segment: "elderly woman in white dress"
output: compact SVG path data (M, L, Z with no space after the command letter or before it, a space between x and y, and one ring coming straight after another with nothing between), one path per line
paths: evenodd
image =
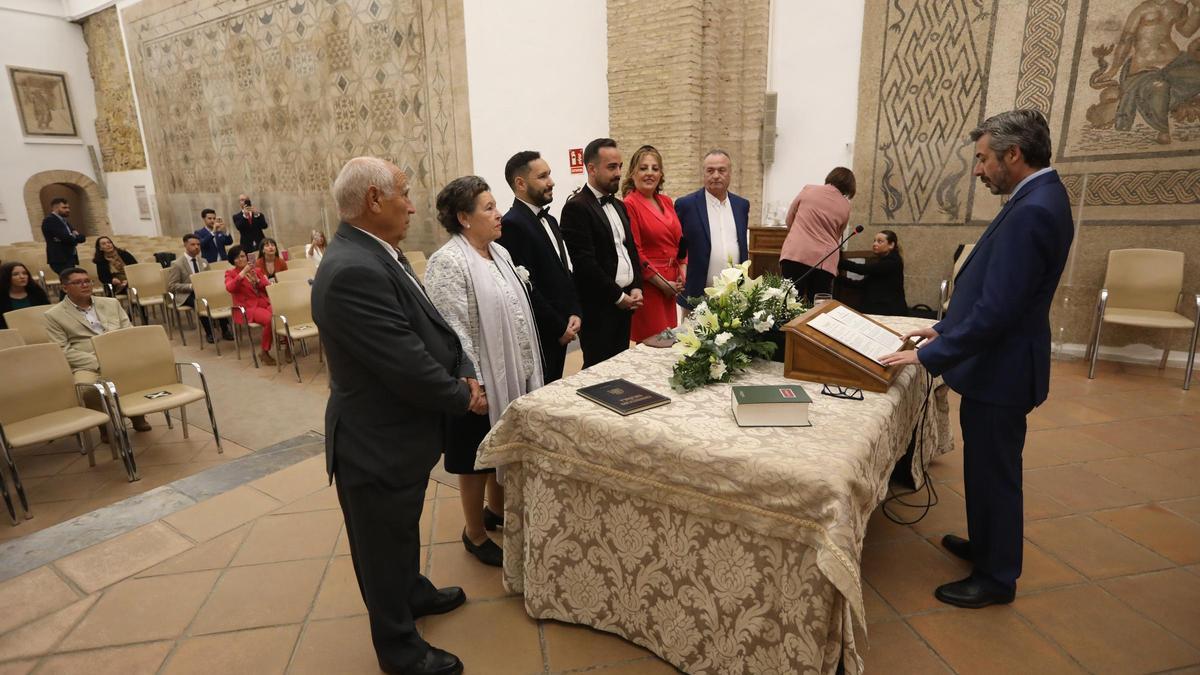
M460 338L466 357L472 361L488 399L488 415L469 414L451 421L444 452L446 471L459 475L460 493L466 524L462 539L467 551L487 565L502 566L502 551L486 534L503 524L503 490L492 469L477 470L475 462L478 445L512 400L543 385L542 357L528 294L526 270L515 266L508 252L496 242L501 233L501 215L487 183L477 176L463 176L452 181L437 195L438 220L453 237L429 258L425 274L425 286L432 302Z

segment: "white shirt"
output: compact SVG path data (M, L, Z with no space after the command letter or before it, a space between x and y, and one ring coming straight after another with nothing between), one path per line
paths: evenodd
M713 278L732 264L739 263L740 254L737 241L736 226L728 193L722 202L705 189L705 197L707 208L710 240L711 244L706 280L709 284Z
M72 302L71 304L79 311L84 314L85 318L94 332L98 335L105 333L104 328L97 315L94 303L85 309L80 307Z
M1047 166L1031 174L1022 180L1016 185L1011 194L1010 199L1018 194L1022 187L1035 178L1039 176L1054 170L1052 167Z
M197 273L197 271L204 271L203 266L199 265L199 261L203 259L202 257L198 255L194 257L185 253L185 258L187 261L187 268L192 273Z
M403 271L406 277L410 279L419 291L429 299L423 288L416 278L411 274L405 265L400 264L399 258L399 254L396 248L372 233L355 226L351 226L378 242Z
M564 243L560 253L558 241L546 218L537 216L542 210L518 198L520 202L530 209L541 224L544 232L552 248L555 252L566 265L569 271L573 273L573 265L571 261L569 253L566 248ZM565 260L561 257L565 255Z
M608 219L617 255L617 267L614 280L619 287L623 288L633 283L634 279L634 271L625 244L624 227L615 206L611 204L606 204L601 207ZM586 184L598 200L605 195L600 192L589 183Z

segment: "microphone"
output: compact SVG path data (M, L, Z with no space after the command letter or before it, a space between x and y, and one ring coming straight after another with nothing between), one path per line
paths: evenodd
M644 269L652 271L657 278L669 286L673 286L672 282L669 281L664 277L656 270L654 270L648 262L643 260L641 263ZM674 295L678 296L682 294L682 292L678 292Z
M798 287L802 281L814 271L819 268L820 264L836 252L840 251L842 247L850 238L864 230L863 225L858 225L840 241L838 245L831 250L813 265L793 283L793 287Z

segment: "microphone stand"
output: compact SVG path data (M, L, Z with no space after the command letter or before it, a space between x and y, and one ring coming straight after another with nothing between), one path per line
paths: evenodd
M846 242L851 238L862 231L863 227L861 225L856 227L840 241L838 245L830 251L813 265L793 283L793 287L799 287L802 281L813 272L827 259L836 252L840 251Z

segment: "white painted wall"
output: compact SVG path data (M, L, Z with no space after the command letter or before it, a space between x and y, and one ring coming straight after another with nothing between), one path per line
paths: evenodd
M555 0L464 0L467 66L474 171L490 184L502 212L512 204L513 195L504 180L504 165L517 150L539 150L550 165L556 185L551 210L557 216L570 191L584 183L585 177L569 173L568 149L583 147L592 139L609 135L608 114L606 7L604 0L576 0L568 3Z
M771 3L771 41L768 59L768 91L778 92L778 108L775 162L764 172L764 218L769 217L772 206L786 209L791 200L805 184L821 183L830 169L838 165L852 168L853 149L858 113L858 84L864 10L864 1L824 2L817 0L785 0Z
M0 24L3 37L0 41L0 64L65 72L76 125L82 140L66 141L61 140L29 142L23 135L7 71L2 75L6 81L0 85L0 175L0 198L7 219L0 222L0 242L30 240L31 234L23 196L23 188L29 177L41 171L60 169L76 171L95 178L85 143L98 147L94 124L96 114L93 84L88 69L85 44L80 26L40 12L58 3L36 2L20 3L8 0L0 8ZM39 13L11 9L20 4Z

